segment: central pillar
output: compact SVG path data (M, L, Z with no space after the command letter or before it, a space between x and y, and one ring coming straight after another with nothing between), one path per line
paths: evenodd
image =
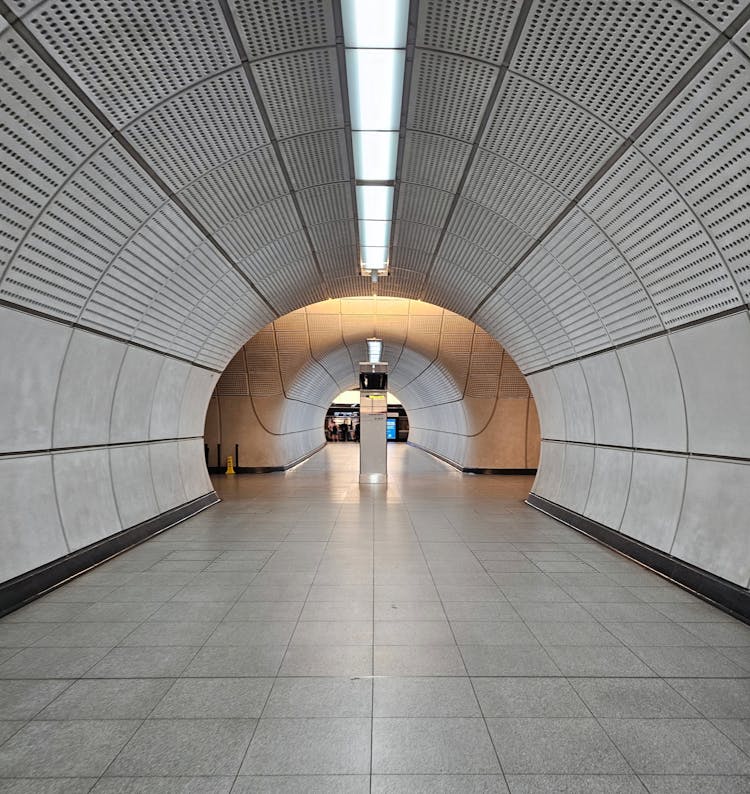
M360 363L360 468L359 483L387 483L387 441L386 437L387 415L387 364L383 362Z

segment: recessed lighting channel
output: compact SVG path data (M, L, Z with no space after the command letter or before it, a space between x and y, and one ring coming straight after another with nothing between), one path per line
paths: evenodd
M354 157L358 217L359 221L361 274L375 278L388 273L390 240L399 125L402 100L409 0L341 0Z

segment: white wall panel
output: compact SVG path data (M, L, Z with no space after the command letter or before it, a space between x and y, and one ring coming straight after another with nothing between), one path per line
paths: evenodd
M179 451L179 442L152 443L149 448L151 471L159 512L164 512L185 502L187 498L181 474Z
M556 442L542 441L540 455L540 462L538 472L532 488L532 492L552 502L557 502L562 479L565 460L566 444Z
M213 490L206 468L204 454L204 444L202 438L184 440L179 442L179 465L181 478L184 486L186 498L190 500L206 494Z
M179 436L202 436L209 399L219 377L217 373L192 366L189 373L184 392L180 410Z
M596 443L625 446L632 446L632 431L630 409L626 388L619 362L614 351L585 359L581 363L585 376L591 401L594 423L594 432Z
M527 379L538 408L542 437L547 438L565 439L566 435L564 411L559 387L553 370L548 370L529 376Z
M720 577L745 587L750 585L750 465L743 463L723 462L694 458L689 461L685 502L671 553L678 558L686 560Z
M55 394L64 355L72 329L0 306L0 396L4 407L0 412L0 453L21 450L47 449L51 446L52 426Z
M53 431L53 446L66 447L108 443L111 413L117 377L126 349L126 344L93 334L77 330L72 335L61 373L55 407Z
M555 368L554 373L557 380L561 396L566 426L566 440L573 441L594 442L594 431L593 414L587 385L580 362L573 362Z
M156 499L151 474L148 444L116 447L109 448L111 474L116 503L123 528L134 526L160 513Z
M154 392L164 359L156 353L134 347L128 347L118 376L112 411L109 441L115 443L134 441L142 441L148 438Z
M679 368L686 401L690 447L692 452L744 457L750 457L750 320L745 312L680 331L672 335L672 343Z
M594 447L574 444L567 444L559 493L556 501L560 504L577 513L583 513L588 499L594 464Z
M2 508L2 520L0 524L0 545L2 549L0 556L0 581L5 581L37 567L51 560L67 554L69 550L63 534L55 498L51 456L46 455L0 459L0 504ZM34 484L33 499L29 493L29 483Z
M589 518L611 528L620 528L629 493L633 453L629 450L622 450L603 447L597 447L595 451L594 468L588 500L583 513Z
M110 475L108 449L96 449L72 452L56 453L52 456L57 500L65 532L71 551L82 548L96 541L113 534L123 528L118 515Z
M680 378L668 339L661 337L629 345L617 351L625 378L633 423L633 445L641 448L686 451L687 443L685 409Z
M163 438L173 438L178 435L181 403L191 368L189 364L178 360L166 358L162 367L154 394L154 399L151 413L150 432L150 438L154 439Z
M686 459L662 454L635 452L633 459L632 481L626 509L621 528L622 532L660 550L667 551L671 548L680 513L685 484Z

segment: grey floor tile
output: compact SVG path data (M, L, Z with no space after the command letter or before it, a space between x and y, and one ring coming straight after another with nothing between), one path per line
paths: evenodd
M440 599L444 602L477 602L506 601L507 599L501 590L496 586L455 586L441 585L438 589Z
M112 591L107 598L108 601L123 603L125 602L138 603L152 603L165 602L169 600L173 597L182 589L182 585L176 584L169 585L145 584L142 583L136 584L129 583L116 588Z
M295 621L250 621L246 622L235 622L219 624L211 635L206 641L206 646L241 646L264 645L278 645L288 643L296 626Z
M656 604L654 609L669 619L678 622L726 622L730 623L735 622L733 618L727 614L723 613L716 607L710 604L702 602L685 604L679 603Z
M26 724L26 720L10 720L0 719L0 745L18 732Z
M483 720L467 718L373 718L372 774L430 774L463 773L490 774L499 772L499 765Z
M150 719L141 725L135 734L108 769L107 776L221 776L236 775L258 720L235 720L200 719L156 720Z
M279 672L279 676L328 676L335 677L372 675L372 646L304 646L288 647Z
M0 718L6 720L27 720L32 718L69 686L73 682L68 680L49 680L45 681L23 680L0 680Z
M180 622L155 621L143 623L124 639L119 644L124 647L131 646L176 646L180 647L197 646L202 646L214 630L217 624L213 622L200 621Z
M184 677L218 677L275 676L279 670L287 645L257 645L255 646L226 646L204 647L200 649L187 666L183 673Z
M72 620L87 608L87 604L75 603L57 603L50 601L43 597L11 613L3 618L2 625L10 623L40 623L44 622L59 623L64 623Z
M649 587L636 586L626 588L638 599L648 603L685 603L692 604L701 603L700 599L687 591L675 585L666 585L662 584Z
M469 679L457 677L388 677L374 680L373 713L375 717L480 717L481 713Z
M138 622L79 622L64 625L55 631L41 638L34 643L34 647L72 648L77 647L104 647L111 648L122 641L138 627Z
M601 719L600 723L626 758L634 771L640 774L697 774L701 775L730 774L750 775L750 759L725 736L707 720L689 719Z
M646 789L635 775L574 775L508 775L507 779L511 794L578 794L646 794Z
M532 647L538 647L538 641L523 622L501 621L453 621L451 625L458 645L487 645L509 647L515 646Z
M313 775L275 776L244 776L238 777L231 794L370 794L370 782L369 775Z
M414 602L374 602L374 621L445 621L446 616L441 603L436 601Z
M596 720L584 718L576 719L503 719L489 718L487 724L504 772L508 774L625 774L630 772L628 765Z
M488 621L492 622L503 621L517 621L521 618L515 608L508 601L496 601L492 602L444 602L443 606L447 617L451 621Z
M509 794L504 778L500 775L373 775L371 794Z
M148 619L151 622L167 622L171 623L202 622L218 623L227 614L231 607L231 603L223 602L194 602L170 601L160 606Z
M675 678L668 680L669 684L697 709L703 716L711 718L750 719L750 678L733 680L727 679Z
M599 621L616 622L664 622L664 615L652 606L642 603L585 603L585 610Z
M373 586L369 585L340 585L336 586L320 585L313 585L309 590L308 602L337 602L341 603L360 602L371 602L373 599Z
M647 775L639 776L651 794L746 794L750 788L750 776L735 776L661 775L657 776Z
M439 601L438 591L433 584L415 585L394 584L396 585L376 585L374 588L374 600L377 602L397 602L402 601L406 602Z
M520 618L528 622L547 622L551 621L563 623L584 622L592 622L594 619L588 610L578 604L570 603L563 603L559 604L526 602L517 604L515 608Z
M572 603L574 599L561 588L551 582L544 586L533 586L503 585L502 592L507 600L513 604L520 603Z
M372 620L373 610L373 601L353 601L349 603L341 602L317 602L307 601L299 618L304 621L325 621L340 620L349 621Z
M373 625L371 620L355 621L337 620L339 621L300 621L297 625L291 640L290 646L366 645L371 646L373 642Z
M529 621L528 627L541 644L546 647L558 645L569 646L615 646L620 645L620 640L599 623L593 621L568 623L560 622L533 622Z
M370 720L366 718L312 718L308 719L263 719L259 724L241 768L241 775L346 774L360 774L370 772Z
M183 672L196 653L198 647L176 647L129 647L115 648L84 674L86 678L146 678L177 677Z
M661 646L687 647L692 646L701 646L706 644L696 635L674 623L668 622L628 622L605 622L604 626L621 641L626 645L631 647L646 646L652 647Z
M547 646L546 650L564 675L569 676L596 677L605 677L654 676L654 671L629 648L612 646Z
M379 676L466 676L466 669L460 653L456 646L414 646L404 645L392 646L380 645L374 647L374 675Z
M229 586L202 584L204 585L188 584L177 592L170 600L174 602L185 603L212 603L231 604L238 598L246 593L246 587L244 584ZM266 598L270 597L266 592Z
M155 719L201 718L236 719L259 718L264 706L272 685L272 678L183 678L175 682L153 711L151 717Z
M272 601L268 602L258 601L243 601L235 604L224 617L224 621L295 621L299 618L304 602L280 601Z
M723 734L729 738L741 749L750 756L750 719L713 719L712 722Z
M151 617L162 605L158 603L116 603L107 601L93 604L75 617L72 622L134 622L139 623Z
M229 794L235 779L229 775L225 777L121 777L100 779L92 790L91 794Z
M655 678L572 678L571 683L595 717L628 718L694 718L702 716L665 681Z
M737 621L728 622L723 621L715 622L686 622L682 624L685 629L702 641L712 646L745 647L750 646L750 627Z
M88 679L75 682L40 713L38 718L46 720L87 719L145 719L171 686L173 679Z
M18 778L16 779L0 779L0 794L88 794L96 782L96 778L78 778L37 780L28 778Z
M7 777L99 777L138 728L139 722L128 720L75 720L71 721L34 721L29 723L0 747L0 768Z
M279 678L275 682L263 714L263 718L350 717L370 717L372 713L372 680L368 678L335 678L301 677L299 678Z
M551 657L541 646L533 647L504 647L489 645L460 645L460 652L470 676L558 676L562 674Z
M81 676L107 653L107 648L35 648L22 650L0 665L0 679L6 678L15 679L20 678L33 679L56 678L76 678Z
M7 622L0 622L0 648L18 649L27 647L32 645L41 638L53 633L59 628L66 624L60 623L13 623Z
M551 718L574 717L590 717L589 711L569 683L564 678L549 678L537 677L533 678L513 677L487 678L478 677L472 680L484 717L542 717Z
M648 647L640 646L632 649L658 676L714 677L732 677L745 675L744 670L722 653L710 647L691 647L687 650L682 647Z
M374 635L375 645L430 645L434 646L455 644L455 640L448 621L444 619L436 621L376 621Z

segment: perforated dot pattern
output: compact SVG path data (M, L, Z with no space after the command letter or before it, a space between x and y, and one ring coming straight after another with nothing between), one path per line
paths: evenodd
M415 55L409 103L408 124L410 128L443 135L470 143L475 137L481 117L498 73L495 67L456 56L418 49Z
M458 203L449 227L451 233L472 242L502 262L505 266L511 266L533 243L533 237L512 222L475 203L462 199Z
M280 139L303 133L332 128L343 125L343 108L339 85L338 64L335 49L329 48L289 54L255 63L252 68L258 83L275 135Z
M402 169L402 181L415 183L447 191L456 191L472 147L469 144L435 135L409 130L406 135L404 146L404 157Z
M417 45L456 53L477 59L499 64L502 60L519 7L519 3L509 3L502 0L467 0L457 3L452 0L422 0L417 35Z
M23 19L64 67L118 126L122 126L149 108L195 82L237 64L238 59L217 4L193 0L177 3L156 3L149 0L52 0L38 6Z
M680 195L664 180L638 151L631 149L582 202L581 207L596 220L637 273L653 300L665 325L672 326L736 306L741 301L730 275L713 243Z
M445 191L440 191L427 187L405 183L401 185L398 202L397 217L407 221L437 227L441 227L446 219L453 195Z
M572 197L604 160L622 141L622 137L585 109L565 98L519 75L507 74L481 143L482 147L510 160L517 165L533 173L568 197Z
M174 189L180 189L211 169L269 142L243 72L239 68L196 85L161 104L128 126L124 132L148 161Z
M746 301L750 298L750 178L750 63L729 46L710 63L660 120L638 143L640 148L675 187L697 215L733 273Z
M231 7L249 57L253 59L295 50L335 44L331 4L331 0L232 0Z
M513 62L514 69L573 100L624 133L631 131L676 82L679 77L710 43L716 33L710 25L675 0L619 0L615 5L597 0L544 0L532 7Z
M281 142L280 150L287 166L294 190L298 190L307 187L336 182L341 182L350 179L346 145L346 133L342 130L332 130L297 137Z

